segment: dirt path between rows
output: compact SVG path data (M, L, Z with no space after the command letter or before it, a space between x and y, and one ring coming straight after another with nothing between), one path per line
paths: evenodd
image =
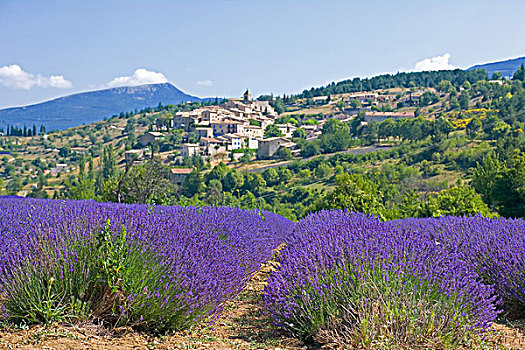
M161 337L155 337L133 331L127 328L121 328L111 335L105 330L93 325L85 325L81 327L47 326L34 326L24 330L0 328L0 349L32 349L65 350L93 349L97 350L108 349L122 350L137 349L206 349L219 350L242 349L277 349L281 350L318 349L313 345L305 345L296 339L287 337L273 327L271 321L263 315L260 303L261 294L272 267L267 263L251 278L244 291L226 303L222 315L211 325L202 325L187 331ZM494 330L487 335L490 341L479 349L525 349L525 325L521 323L507 324L494 324ZM338 347L325 347L333 350Z

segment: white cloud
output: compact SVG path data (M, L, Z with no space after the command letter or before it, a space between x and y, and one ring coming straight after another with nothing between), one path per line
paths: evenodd
M61 75L53 75L46 77L39 74L34 74L26 72L18 65L14 64L0 67L0 84L9 88L29 90L34 87L67 89L73 87L73 84Z
M445 53L445 54L441 56L437 56L425 59L416 63L414 67L414 71L427 71L448 70L452 70L457 68L449 63L451 55L449 53Z
M198 81L197 80L196 85L200 86L204 86L208 87L213 86L213 81L209 80L206 80L202 81Z
M118 77L114 79L107 84L108 87L127 86L135 86L149 84L165 83L169 81L162 73L158 72L149 71L143 68L140 68L135 70L132 76L126 76Z

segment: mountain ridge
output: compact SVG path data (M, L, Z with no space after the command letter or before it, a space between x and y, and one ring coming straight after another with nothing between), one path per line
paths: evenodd
M519 57L505 60L479 64L473 66L467 69L468 70L481 69L485 69L490 78L494 73L499 71L503 75L501 76L507 78L512 76L517 69L522 65L520 64L525 64L525 56Z
M136 86L127 86L83 92L60 97L39 103L18 107L12 107L0 110L0 128L10 125L21 127L25 125L45 125L48 130L55 129L61 129L92 123L121 112L155 106L160 103L167 104L175 104L188 101L202 101L206 100L183 92L170 83L161 83L159 84L148 84Z

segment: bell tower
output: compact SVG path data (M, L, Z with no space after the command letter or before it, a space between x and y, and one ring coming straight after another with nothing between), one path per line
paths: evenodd
M248 89L247 89L245 93L244 92L244 97L243 101L244 103L248 103L252 101L251 94Z

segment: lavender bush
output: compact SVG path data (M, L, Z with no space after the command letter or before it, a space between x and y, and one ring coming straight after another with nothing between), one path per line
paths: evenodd
M389 222L390 226L406 235L425 235L433 239L446 250L454 250L473 266L484 282L494 287L496 293L502 302L502 306L505 311L516 316L523 316L525 309L525 221L521 219L486 218L480 216L472 218L450 217L422 219L408 219Z
M4 313L9 318L37 322L86 320L93 317L158 330L183 328L200 319L219 311L224 301L241 290L251 274L257 270L261 262L267 261L293 225L290 221L269 212L245 211L233 208L191 208L109 204L84 201L60 201L7 198L0 200L0 244L3 248L0 252L0 293L5 298Z
M465 249L469 242L454 244L456 231L445 232L448 225L456 225L454 219L416 220L393 222L381 222L377 218L335 210L315 213L300 221L286 241L287 245L278 258L276 271L270 276L263 298L268 311L279 325L291 333L302 338L336 342L348 347L379 348L420 347L455 348L469 341L471 334L485 329L497 316L497 299L493 286L480 280L484 272ZM475 226L479 218L475 218L470 225ZM448 237L447 244L443 243L443 236ZM512 223L506 230L514 230ZM434 225L441 220L443 225ZM467 222L471 219L457 219Z

